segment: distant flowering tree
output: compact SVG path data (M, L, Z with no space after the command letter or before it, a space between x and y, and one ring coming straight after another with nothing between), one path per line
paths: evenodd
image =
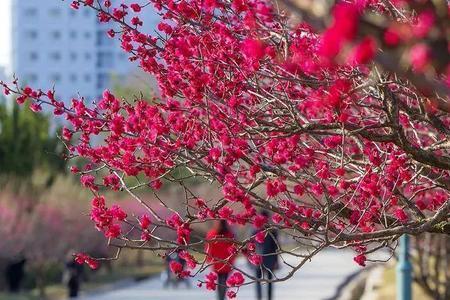
M64 115L70 126L64 129L63 136L72 155L86 158L91 162L84 168L71 170L81 175L81 184L93 192L91 218L113 246L156 250L181 250L180 255L187 260L186 266L170 265L181 276L192 275L208 266L192 257L192 251L200 251L192 226L214 219L225 219L231 224L254 226L258 233L248 238L235 240L230 255L243 254L252 262L258 262L255 245L272 227L278 229L298 244L307 244L306 250L280 244L278 252L298 256L298 261L287 275L273 280L286 280L309 259L327 247L356 249L356 263L364 266L369 253L385 247L393 249L399 236L406 233L416 235L426 232L449 234L450 184L450 103L448 97L450 78L448 27L448 1L410 0L369 0L337 1L328 13L321 15L302 1L226 0L150 0L128 5L99 0L77 0L70 3L74 9L95 9L100 23L113 23L107 34L112 38L119 38L123 49L142 69L158 80L161 99L119 99L107 90L94 106L86 105L84 98L74 99L68 107L50 91L46 92L30 87L21 88L17 81L3 85L6 94L15 93L19 102L31 101L31 109L39 111L44 103L53 106L55 115ZM168 212L163 216L134 192L141 187L156 193L165 180L179 183L184 189L184 211L175 211L160 198L160 203ZM120 207L108 204L99 191L100 187L124 190L149 211L143 216L131 216ZM218 184L223 192L222 198L206 199L192 191L183 181L189 177L201 177ZM144 33L145 24L138 15L152 4L163 18L154 37ZM240 286L257 279L242 270L237 270L228 281L230 298ZM158 235L161 229L176 231L177 240L167 240ZM206 288L215 289L217 276L211 275L205 277ZM174 171L182 168L191 171L187 177L174 176ZM77 260L97 266L88 255L79 255ZM270 219L260 214L261 210L271 211Z
M58 263L62 267L67 258L67 254L74 249L84 249L92 253L107 253L107 249L100 239L101 235L87 222L88 218L84 213L89 205L81 199L90 196L88 192L82 190L69 178L61 174L49 188L45 182L33 186L22 177L18 179L9 179L9 182L3 183L0 192L0 234L2 238L0 242L0 269L6 264L22 259L26 259L26 266L35 282L41 297L45 294L45 286L49 284L48 269ZM33 175L34 182L38 181L38 177L42 178L43 174Z

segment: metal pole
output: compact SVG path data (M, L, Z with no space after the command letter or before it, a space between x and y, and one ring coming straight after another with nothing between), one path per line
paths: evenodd
M409 236L405 234L400 237L399 250L399 259L397 265L397 300L412 300L412 267L409 258Z

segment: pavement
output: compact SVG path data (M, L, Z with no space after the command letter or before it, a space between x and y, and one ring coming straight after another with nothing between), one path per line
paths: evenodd
M274 290L274 299L287 300L324 300L333 299L340 287L349 276L362 269L353 260L354 252L347 250L325 250L317 255L296 272L294 276L286 281L275 283ZM202 288L197 288L197 280L203 277L206 273L200 277L191 279L191 287L187 288L182 282L177 288L164 288L160 277L155 277L128 285L130 286L115 289L107 292L82 297L81 300L212 300L216 299L215 293ZM252 284L241 287L237 297L238 300L256 300L255 286ZM283 267L276 272L279 276L286 272L290 269ZM289 257L287 262L292 262L295 258ZM263 293L267 287L263 286Z

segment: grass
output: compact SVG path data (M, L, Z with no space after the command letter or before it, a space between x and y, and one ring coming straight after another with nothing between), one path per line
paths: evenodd
M391 266L386 268L383 275L383 281L378 291L378 295L377 300L396 300L396 273L395 266ZM426 294L424 290L418 284L414 282L413 284L412 291L413 299L418 300L432 300L432 298Z
M28 295L23 294L17 295L13 295L4 293L0 293L0 299L3 300L38 300L38 298L27 294Z

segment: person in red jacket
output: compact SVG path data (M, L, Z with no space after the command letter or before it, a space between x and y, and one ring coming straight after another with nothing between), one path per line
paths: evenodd
M218 277L218 284L217 288L218 296L218 300L224 300L226 293L226 283L228 276L231 271L235 256L232 252L233 242L231 241L234 237L234 236L225 220L220 220L215 225L207 234L206 239L205 251L207 255L207 262L211 264Z

